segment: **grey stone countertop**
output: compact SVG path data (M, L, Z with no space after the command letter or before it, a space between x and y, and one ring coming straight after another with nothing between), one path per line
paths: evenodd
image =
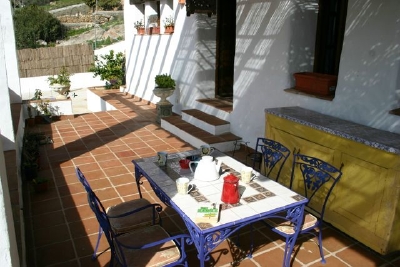
M375 148L388 152L400 155L400 135L395 133L377 129L327 115L322 114L317 112L299 107L282 107L280 108L266 108L265 112L294 122L341 137L355 141L366 145Z

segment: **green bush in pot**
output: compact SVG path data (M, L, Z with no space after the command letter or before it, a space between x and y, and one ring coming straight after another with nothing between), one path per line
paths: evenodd
M174 79L172 79L171 75L167 74L158 74L160 75L156 75L155 78L156 88L163 88L174 89L176 84Z

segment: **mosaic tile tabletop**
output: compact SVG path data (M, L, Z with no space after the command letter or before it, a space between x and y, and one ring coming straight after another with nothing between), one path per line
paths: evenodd
M262 213L298 202L304 199L296 193L253 170L255 177L251 183L246 184L239 180L240 202L234 205L226 204L221 201L223 182L223 177L229 173L232 173L240 179L240 171L245 165L226 155L218 151L214 151L212 155L216 161L222 160L221 169L221 175L218 180L207 182L195 180L194 175L190 169L181 169L179 163L180 159L192 155L197 155L198 151L195 150L169 155L167 167L162 167L158 166L157 157L148 158L136 161L136 162L182 211L187 216L193 221L195 220L197 208L201 202L211 202L221 206L220 220L215 224L218 225L234 222L252 216L258 216ZM186 177L190 179L190 183L195 185L195 189L186 195L181 195L177 193L175 180L180 177Z

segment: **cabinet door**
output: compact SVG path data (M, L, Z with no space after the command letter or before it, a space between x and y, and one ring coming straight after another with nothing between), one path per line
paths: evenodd
M388 212L382 202L385 193L385 187L388 190L386 183L386 178L388 170L382 167L344 153L342 153L342 160L344 164L343 170L343 176L337 185L328 210L326 219L336 217L336 221L343 223L338 219L337 214L346 218L345 224L351 223L363 227L376 234L378 229L390 229L390 220L383 221L378 223L378 219L381 212ZM384 233L380 232L381 238Z
M301 153L311 156L319 158L327 162L333 164L334 160L334 150L330 148L302 138L300 138L284 131L271 126L268 137L281 143L293 152L296 148L296 151L300 150ZM288 187L290 183L290 179L293 161L293 157L291 153L281 172L280 177L278 182ZM297 192L297 182L293 188ZM310 136L310 137L312 141L312 136Z

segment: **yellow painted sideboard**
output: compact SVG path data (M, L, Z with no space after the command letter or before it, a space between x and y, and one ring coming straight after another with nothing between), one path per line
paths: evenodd
M324 220L374 250L382 254L386 254L400 249L400 135L375 129L336 118L298 107L288 107L284 108L266 109L266 137L280 142L292 150L300 149L301 153L320 158L339 168L343 162L343 175L330 197ZM290 156L281 173L279 182L287 186L289 183L292 160ZM294 191L298 191L295 186Z

